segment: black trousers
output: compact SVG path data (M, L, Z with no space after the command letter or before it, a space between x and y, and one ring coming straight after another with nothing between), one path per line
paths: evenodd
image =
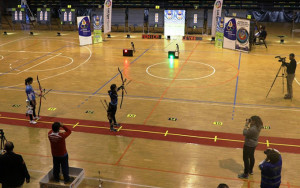
M53 175L56 180L59 180L60 166L62 169L62 171L64 178L65 181L69 181L70 177L69 176L69 169L68 158L68 154L65 154L67 155L61 157L57 157L53 156Z
M36 115L36 111L35 113L36 107L36 105L33 105L31 101L30 100L30 105L34 108L32 109L33 111L33 116L30 114L29 115L31 121L34 119L32 118L37 116Z
M243 153L244 169L244 174L248 174L254 171L253 170L253 169L255 162L254 154L255 150L256 147L251 147L244 145L243 149Z
M110 116L109 120L110 124L110 128L112 129L113 128L113 124L116 124L117 122L115 116L117 109L117 105L113 105L110 103L109 102L109 107L107 113L108 111L108 116Z

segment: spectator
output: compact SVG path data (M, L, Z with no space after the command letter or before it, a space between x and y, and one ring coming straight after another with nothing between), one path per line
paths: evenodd
M230 187L226 184L223 183L219 184L217 188L228 188Z
M263 123L260 117L258 116L253 116L249 119L246 119L246 123L243 132L244 137L245 135L245 140L243 150L244 171L244 173L238 175L238 178L244 179L248 179L249 174L252 175L253 173L253 169L255 162L254 154L256 147L258 143L258 140L261 129L263 127Z
M27 183L31 182L30 181L30 176L27 169L26 165L21 155L16 154L13 152L14 146L12 142L8 141L5 144L4 148L5 152L3 155L0 155L0 183L2 183L2 188L20 187L24 184L25 178Z
M56 122L52 124L52 130L49 131L48 136L51 146L51 150L53 158L53 172L54 180L59 183L59 178L60 168L62 168L62 172L64 177L64 183L68 183L73 181L73 178L70 178L69 174L68 153L67 154L65 139L71 134L71 130L70 130L65 126L58 122ZM59 132L60 128L64 128L65 132Z
M280 154L279 151L269 148L271 149L268 149L264 152L267 156L267 158L263 161L260 163L259 167L261 171L261 188L279 188L279 187L281 183L281 175L282 163L282 159Z

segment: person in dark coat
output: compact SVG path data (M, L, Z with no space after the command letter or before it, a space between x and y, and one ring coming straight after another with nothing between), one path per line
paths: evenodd
M26 182L29 183L30 181L30 176L27 169L26 165L21 155L19 155L13 152L13 150L14 146L12 142L8 141L5 144L4 148L5 152L3 155L0 155L0 183L2 183L2 188L4 188L21 187L24 183L26 178Z

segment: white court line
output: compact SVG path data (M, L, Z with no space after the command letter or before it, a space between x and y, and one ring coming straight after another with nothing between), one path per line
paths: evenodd
M49 58L41 62L26 69L21 71L21 72L16 73L18 74L21 74L23 72L27 72L26 71L35 67L39 65L44 63L45 62L50 60L62 54L63 53L60 53L56 55L51 57L52 58Z
M102 180L100 181L113 183L120 184L134 186L140 187L153 188L160 188L160 187L145 185L141 184L137 184L126 182L117 181L105 179L100 178ZM45 175L49 172L46 172L38 170L28 169L29 172L34 172L41 173ZM99 178L87 177L84 177L84 179L90 180L94 180L99 181Z
M88 62L91 59L92 55L92 51L86 46L80 46L80 48L84 48L88 50L89 52L89 57L82 63L81 63L77 66L73 68L63 72L59 73L55 75L51 76L41 79L40 80L40 81L49 79L55 77L65 74L74 70ZM4 87L7 88L21 86L22 86L25 84L23 83L19 84L18 84L10 86ZM80 45L78 43L67 41L55 40L58 41L62 42L71 43L76 45ZM47 38L42 38L44 39L28 39L31 40L44 40Z
M177 103L196 104L198 104L210 106L232 107L235 105L233 104L224 104L214 103L202 101L181 101L174 99L162 99L162 102L166 102L173 103L171 102ZM255 106L255 104L251 105L240 105L236 104L235 107L245 108L254 109L263 109L281 111L290 111L299 112L300 110L300 109L288 108L273 107L263 106ZM107 100L109 96L103 96L88 94L71 93L59 92L51 91L51 94L65 95L78 96L85 96L89 97L90 96L102 98L107 98ZM157 101L160 99L155 99L138 97L134 97L126 96L128 99L133 100L152 101ZM24 92L23 90L10 88L0 88L0 89L7 90L12 90L17 91Z
M36 51L20 51L6 50L0 50L0 51L7 52L21 53L52 53L50 52L44 52L38 51L40 52ZM51 54L55 54L57 53L53 53Z
M0 60L3 60L4 58L4 56L0 55L1 59Z
M62 56L62 55L59 57L63 57L68 58L72 61L71 62L63 66L58 67L49 69L37 70L30 70L26 72L36 72L49 71L63 68L68 66L72 64L73 64L74 60L73 58L66 56Z
M30 38L28 37L25 37L18 39L5 43L0 45L0 47L5 45L11 43L21 40L22 40L26 38Z

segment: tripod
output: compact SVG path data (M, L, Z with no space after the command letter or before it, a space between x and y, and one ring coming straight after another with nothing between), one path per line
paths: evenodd
M284 84L285 70L286 69L282 68L284 66L281 65L279 69L273 82L270 88L268 93L267 94L266 98L267 98L275 82L277 78L278 77L282 77L283 92L284 94ZM280 70L281 72L281 76L279 76Z

